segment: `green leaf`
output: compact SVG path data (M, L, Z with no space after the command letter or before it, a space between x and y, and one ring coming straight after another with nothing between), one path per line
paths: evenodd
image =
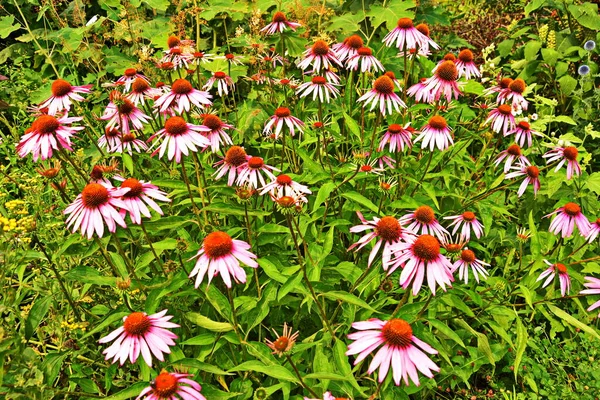
M378 208L373 202L362 195L356 192L345 192L341 194L344 198L348 199L365 207L376 213L378 212Z
M292 290L298 286L302 280L303 276L302 274L298 273L296 274L292 274L288 279L284 285L279 289L277 297L277 300L280 301Z
M80 265L71 270L66 274L64 275L64 279L77 282L90 284L111 286L115 286L116 282L116 278L102 275L96 269L86 266Z
M206 345L210 345L214 343L217 338L214 334L210 333L203 333L179 343L181 345L197 345L201 346Z
M541 51L543 60L551 66L555 66L557 62L559 55L559 53L554 49L546 48L542 48Z
M232 375L232 374L221 369L213 365L202 362L198 360L189 358L185 358L177 361L171 364L173 366L182 366L188 368L194 369L216 375Z
M504 40L497 46L498 52L500 56L505 57L510 54L514 47L515 40Z
M538 9L544 5L545 0L535 0L527 2L527 3L524 8L525 16L526 17L528 17L530 13Z
M212 320L198 313L192 312L188 312L185 316L188 320L196 325L214 332L225 332L232 331L234 328L230 323L218 322Z
M462 347L466 348L465 344L457 333L452 330L444 323L436 319L430 319L429 321L430 325L434 327L444 335L451 339Z
M329 22L328 31L334 31L339 30L344 35L348 35L355 32L357 27L360 23L365 17L362 13L352 14L348 12L344 12L337 16L334 16Z
M329 372L315 372L306 375L302 378L307 379L332 380L337 380L346 381L350 379L346 376L343 376L335 373Z
M593 172L585 181L585 185L588 189L592 191L598 195L600 195L600 172Z
M313 212L315 212L320 206L323 202L327 200L333 190L335 189L336 185L334 182L326 182L326 183L322 185L317 194L315 201L313 205Z
M344 118L344 123L345 121L346 126L350 131L353 134L358 138L362 137L361 136L361 133L360 128L358 124L351 116L344 112L343 114Z
M560 84L560 88L562 92L566 95L570 95L576 87L578 83L576 79L569 75L565 75L558 79L558 83Z
M330 291L328 292L322 293L323 296L329 298L336 300L341 300L347 303L349 303L371 311L375 313L380 313L373 308L367 303L363 300L359 298L354 295L347 292L337 291Z
M396 27L397 23L400 18L414 18L414 11L408 11L408 9L413 8L415 5L413 1L394 0L394 1L389 2L387 7L379 6L372 6L367 15L371 18L371 22L374 28L378 27L384 22L388 31L390 31Z
M28 340L31 338L35 330L39 325L42 320L46 315L48 311L52 301L52 296L48 296L46 297L38 297L32 307L28 315L25 325L25 339Z
M259 372L272 377L276 379L281 380L297 383L299 382L296 376L289 370L282 366L276 365L270 365L268 366L258 361L247 361L229 370L228 372L247 371Z
M123 400L132 398L137 397L142 390L148 386L149 386L148 382L138 382L125 389L111 396L103 398L106 400Z
M593 328L581 322L566 312L559 308L551 304L547 305L551 312L555 314L559 318L571 325L582 330L595 337L596 339L600 339L600 334Z
M540 251L541 247L538 235L537 230L533 216L533 211L532 209L529 213L529 229L531 233L531 243L530 247L532 255L536 256L540 254Z
M151 8L154 10L165 11L166 11L169 5L170 5L170 1L168 0L141 0L145 3Z
M517 313L517 328L516 332L517 336L516 345L517 347L515 357L514 367L514 371L515 379L517 379L520 364L522 360L523 355L526 349L527 345L528 336L527 331Z
M44 373L47 382L49 386L53 386L60 371L64 360L67 357L68 353L67 351L59 353L52 353L48 354L44 357L42 362L41 369Z
M22 26L18 23L14 24L15 17L11 15L0 17L0 39L5 39L13 32L19 29Z
M537 59L537 55L542 45L542 43L538 41L529 41L525 46L524 51L525 59L528 61L532 61L536 59Z

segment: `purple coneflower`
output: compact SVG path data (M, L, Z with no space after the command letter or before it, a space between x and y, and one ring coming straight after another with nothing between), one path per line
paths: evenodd
M411 86L407 91L407 95L415 98L415 102L431 103L434 101L433 97L431 93L427 87L427 78L421 78L419 82Z
M458 76L458 71L453 61L445 61L440 65L439 65L435 71L434 75L425 82L425 89L431 94L430 99L438 101L443 95L448 103L452 101L452 98L457 99L462 94L457 82Z
M232 78L225 73L220 71L217 71L211 76L203 87L203 89L208 89L212 88L213 84L217 83L217 89L219 96L228 95L230 86L234 90L234 83Z
M470 239L470 230L472 229L476 237L479 238L483 235L484 231L484 227L478 220L473 212L469 211L466 211L459 215L444 217L444 219L454 221L447 227L449 228L453 226L452 235L455 235L458 231L462 223L462 229L460 233L461 237L464 237L468 242Z
M272 22L267 25L261 29L261 32L265 32L266 35L271 35L284 32L288 28L294 31L302 25L295 22L288 21L284 13L278 11L273 15Z
M202 133L210 131L210 128L202 125L196 125L188 123L181 117L175 116L166 120L164 127L149 138L149 141L162 141L156 150L151 155L159 154L159 158L162 158L166 151L169 160L175 159L176 163L181 163L181 154L187 156L190 151L197 152L198 148L203 149L210 145L209 141Z
M588 276L584 278L589 282L585 282L584 285L587 289L580 291L580 294L595 295L600 294L600 279ZM600 300L598 300L589 307L586 311L591 311L599 307L600 307Z
M270 341L269 339L265 339L267 346L272 350L273 350L272 354L277 354L279 357L290 351L293 347L299 335L298 331L292 334L292 328L287 326L287 323L284 323L283 331L281 336L273 329L276 336L276 341Z
M41 103L38 107L39 109L48 108L47 115L54 115L64 110L69 111L73 100L74 101L82 101L85 99L77 93L90 93L91 89L93 85L72 86L70 83L62 79L57 79L52 83L51 88L52 96Z
M263 131L264 134L271 134L274 127L275 129L274 133L276 141L278 139L282 131L284 124L288 127L291 136L295 136L295 129L299 130L302 134L302 128L304 124L301 120L291 115L289 108L284 107L280 107L275 110L274 115L270 117L269 121L267 122Z
M532 143L532 135L543 136L540 133L532 129L528 121L520 121L513 129L505 133L504 136L507 136L512 134L516 134L515 138L515 142L519 144L523 148L527 142L527 147L531 147Z
M136 78L131 85L131 91L126 97L132 101L136 106L140 104L144 105L146 99L154 99L155 95L161 93L156 89L152 88L147 81L141 78Z
M124 71L124 75L117 79L114 85L123 85L124 89L124 92L130 92L133 83L137 78L145 82L147 86L150 86L150 82L148 78L144 75L139 73L135 68L128 68Z
M512 100L512 108L520 108L526 111L528 107L528 103L522 95L526 88L526 85L523 79L518 78L509 83L508 87L501 90L498 95L497 102L500 103L508 102Z
M358 50L363 47L364 42L362 38L358 35L354 34L344 39L342 43L333 44L332 49L340 62L343 62L357 54Z
M471 76L477 77L481 77L481 73L478 68L474 61L474 56L472 52L468 49L463 49L459 54L455 63L458 73L459 78L463 76L468 80L471 79Z
M125 217L127 210L131 219L134 224L141 224L141 219L142 215L148 218L152 218L148 206L158 213L159 215L163 215L162 210L154 200L158 200L166 202L172 201L166 197L167 193L164 192L150 182L147 182L133 178L126 179L118 175L113 178L118 181L122 182L120 188L129 188L129 191L123 194L121 199L127 208L121 210L121 216Z
M227 185L231 187L234 183L236 178L242 167L248 160L250 158L242 147L238 146L233 146L228 149L224 158L214 164L215 169L218 165L220 167L214 172L215 180L218 180L225 175L228 174L228 180Z
M433 209L428 206L424 205L419 207L413 212L407 214L400 218L400 222L403 224L409 224L407 229L416 233L431 234L441 239L446 235L449 235L449 232L441 226L435 216Z
M542 157L547 158L546 163L548 164L552 162L560 160L555 170L556 173L566 162L567 164L567 180L570 180L574 175L579 176L581 173L581 167L577 161L578 153L578 149L571 146L565 147L557 147L544 154Z
M321 76L313 76L310 82L306 82L299 86L295 93L300 95L300 98L308 96L312 93L312 101L316 100L318 96L321 103L325 101L329 103L331 97L336 98L339 94L339 90L334 86L331 83L327 82L326 78Z
M144 114L132 101L126 98L120 97L121 96L114 91L111 97L114 97L106 108L104 113L100 119L107 121L106 128L117 128L124 134L129 134L131 130L130 124L135 129L142 130L145 123L148 123L151 119L148 115Z
M482 279L486 279L489 274L485 268L485 266L491 265L476 258L475 253L471 250L465 249L461 251L460 257L453 265L453 271L459 270L459 279L463 280L465 284L468 284L469 270L469 266L478 284L480 280L480 274Z
M504 166L504 173L507 173L511 168L514 161L516 160L518 163L526 165L531 165L528 159L522 154L521 149L517 144L511 144L506 150L502 151L494 162L494 165L497 166L504 160L506 160Z
M178 373L170 373L164 370L137 396L136 400L180 400L207 400L200 392L202 388L198 383L188 378L192 374Z
M378 151L382 151L389 144L389 151L393 153L397 151L404 151L405 148L412 148L412 137L414 129L410 127L410 122L403 127L398 124L390 124L387 129L379 144Z
M446 150L450 145L454 144L451 134L451 129L444 118L436 114L435 116L431 117L426 125L422 127L420 135L415 139L415 143L423 140L421 144L422 149L429 147L432 152L435 146L441 151Z
M346 65L347 69L356 71L359 70L359 64L360 66L360 72L363 73L368 72L373 73L381 71L382 73L385 69L381 63L377 58L373 56L371 48L366 47L362 47L358 49L357 54L356 54L348 58Z
M298 67L303 70L306 70L312 63L315 73L319 73L323 67L323 69L327 69L334 64L338 65L339 67L343 67L342 63L338 59L333 51L331 50L326 42L322 40L317 40L311 47L304 52L303 56L304 58L298 63Z
M383 41L387 47L391 47L394 45L400 50L402 50L419 47L429 49L430 46L438 50L439 46L435 42L415 28L413 22L410 18L400 18L397 23L396 27L384 37Z
M554 264L544 259L544 263L546 263L549 267L541 273L536 282L542 280L546 278L545 282L543 283L542 288L547 287L553 280L556 274L558 274L560 284L561 294L562 297L569 293L571 285L570 278L567 271L567 267L563 264L559 263Z
M586 234L586 239L589 243L593 242L600 233L600 218L599 218L594 221L594 222L590 223L589 231L587 235Z
M284 174L280 174L271 182L263 186L259 194L263 195L270 192L273 198L280 198L286 196L305 198L305 195L312 194L312 193L307 186L297 183L289 176Z
M203 126L204 126L210 129L210 131L202 133L209 139L211 150L214 154L215 153L219 152L221 145L232 145L233 143L231 138L224 129L232 129L233 126L224 122L217 116L213 114L203 114Z
M254 156L247 159L247 161L239 167L238 174L237 185L243 186L246 185L255 189L259 187L259 181L262 188L267 184L263 176L264 175L271 180L275 179L275 175L271 172L280 170L276 168L265 164L263 158Z
M76 132L84 129L84 127L67 126L72 123L82 120L84 117L69 117L66 113L59 118L49 115L42 115L35 120L30 127L24 133L16 147L19 157L24 158L31 153L35 162L39 159L45 160L51 158L53 154L53 150L59 150L64 149L72 151L71 144L71 138Z
M562 207L547 215L544 217L549 217L556 214L556 216L549 226L549 231L556 235L561 233L562 237L566 238L571 236L575 225L578 227L579 231L582 236L588 236L591 227L589 221L581 212L581 208L577 203L569 202Z
M540 186L539 174L540 172L538 167L531 165L523 163L519 163L518 166L512 169L516 169L516 171L506 174L505 179L510 179L518 177L525 176L525 178L521 184L519 188L517 193L518 197L522 196L525 192L528 185L531 184L533 187L534 192L534 196L536 196Z
M358 99L357 102L365 102L363 107L371 103L371 106L370 110L373 110L379 102L379 110L384 117L388 114L392 115L392 107L399 113L401 108L399 107L406 108L406 104L394 92L394 83L388 76L384 75L374 80L373 89L369 91Z
M164 94L156 100L154 106L160 109L161 113L165 111L174 103L176 104L175 108L180 115L184 110L189 111L192 104L199 108L213 105L209 98L213 97L207 92L194 89L190 83L190 82L185 79L178 79L174 81L170 92Z
M498 133L502 132L504 136L508 136L508 132L512 131L515 127L515 121L511 106L507 104L501 104L490 112L484 124L490 123L491 128L494 132Z

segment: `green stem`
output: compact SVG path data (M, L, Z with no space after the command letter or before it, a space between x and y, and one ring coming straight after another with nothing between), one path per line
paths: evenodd
M318 398L320 397L315 391L308 386L307 386L299 372L299 371L289 355L290 354L285 354L287 360L292 367L295 372L296 376L297 376L302 387L304 387L313 397Z

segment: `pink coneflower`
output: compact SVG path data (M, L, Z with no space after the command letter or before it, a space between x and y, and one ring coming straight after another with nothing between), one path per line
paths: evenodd
M192 374L178 373L170 373L164 370L139 394L136 400L176 400L180 399L185 400L207 400L200 392L202 388L198 383L188 378Z
M425 36L428 40L420 43L419 49L420 53L422 51L426 53L431 54L430 50L429 49L430 45L435 49L439 49L439 45L436 44L430 37L430 30L428 26L424 23L421 23L415 26L416 31L417 30Z
M180 325L168 321L173 317L167 314L167 309L151 315L141 312L134 312L123 318L123 325L98 341L100 343L107 343L114 340L112 345L103 351L106 356L106 360L112 358L112 364L119 360L121 366L128 357L131 363L135 363L141 353L144 360L148 366L152 367L152 353L159 361L164 361L164 357L163 353L170 354L169 346L175 346L173 339L177 339L178 336L166 329L171 328L176 328Z
M116 208L129 209L120 197L124 195L129 189L123 188L117 189L108 183L102 182L99 183L90 183L85 186L81 194L79 194L73 203L64 210L63 214L70 214L66 221L67 227L71 228L73 232L80 230L82 235L91 240L94 230L100 238L104 233L104 222L108 226L109 232L115 233L117 224L126 229L126 223Z
M552 282L554 278L557 273L559 278L561 294L563 298L570 290L571 285L570 278L567 271L567 267L563 264L559 263L554 264L544 259L544 263L546 263L549 267L541 273L536 282L545 279L547 280L543 283L542 288L546 287Z
M321 399L313 399L306 397L305 396L303 400L349 400L346 398L339 398L332 395L330 391L323 393L323 398Z
M264 134L271 134L274 126L275 130L274 132L275 138L276 141L282 132L284 124L288 127L290 135L295 137L295 129L299 130L301 134L303 132L302 128L304 124L301 120L291 115L289 108L284 107L280 107L275 110L274 114L267 122L263 131Z
M261 32L265 32L266 35L271 35L284 32L288 28L294 31L302 25L295 22L288 21L284 13L278 11L273 15L272 22L267 25L261 29Z
M241 56L237 56L231 53L226 53L225 55L216 57L216 58L225 60L230 66L237 65L243 65L243 60Z
M461 252L468 242L468 241L465 237L461 235L458 240L453 238L452 235L448 234L439 239L441 246L445 249L447 253L454 254Z
M233 91L234 89L234 83L232 78L225 73L220 71L217 71L211 76L203 87L203 89L208 89L212 88L213 84L217 82L217 88L219 96L228 95L230 86Z
M474 62L474 56L472 52L468 49L463 49L459 54L455 64L458 71L458 76L459 78L463 76L468 80L471 79L471 74L475 77L481 77L481 73L478 67Z
M163 139L159 146L151 155L159 154L160 159L167 152L169 161L174 158L177 163L181 163L181 155L188 155L190 151L197 152L198 148L203 149L210 145L209 141L202 133L210 131L210 128L202 125L196 125L188 123L181 117L175 116L166 120L164 127L149 138L150 141Z
M502 132L504 136L507 136L508 132L512 131L515 127L515 121L511 106L506 104L501 104L495 109L491 110L484 124L490 123L491 128L494 132L498 133Z
M271 182L263 186L259 194L263 195L269 191L273 197L278 198L286 196L299 197L305 199L305 196L312 193L307 186L298 183L292 180L288 175L280 174Z
M571 146L565 147L557 147L550 151L546 153L541 157L547 158L546 163L548 164L552 162L560 160L555 170L556 173L566 162L567 164L567 180L570 180L574 175L579 176L581 173L581 167L577 161L578 153L578 149Z
M570 201L562 207L547 215L544 217L549 217L555 214L558 214L550 224L549 231L556 235L560 233L563 238L569 237L573 234L574 224L578 227L579 231L582 236L587 236L591 228L589 221L582 213L579 205Z
M450 234L447 230L441 226L435 216L433 209L428 206L424 205L419 207L413 212L407 214L400 218L400 223L405 224L409 224L407 229L416 233L431 234L436 236L441 239L444 236Z
M195 52L193 53L194 59L194 63L195 65L199 65L203 63L207 63L213 61L213 56L215 55L202 52Z
M462 223L462 229L460 235L468 241L470 240L470 230L472 229L476 237L479 238L483 235L484 231L484 227L478 220L473 212L469 211L466 211L460 215L444 217L444 219L454 221L447 227L449 228L453 226L452 235L455 235L458 231Z
M359 64L361 73L370 72L374 73L379 71L383 72L385 70L381 62L377 58L373 56L371 48L366 47L362 47L358 49L357 54L356 54L348 58L346 65L347 69L356 71L359 70Z
M595 221L591 223L590 224L589 231L587 235L586 234L586 239L589 243L593 242L600 233L600 218L599 218Z
M69 111L73 100L74 101L82 101L85 99L77 93L90 93L91 89L93 85L71 86L71 84L65 80L61 79L57 79L52 83L51 88L52 96L41 103L38 107L40 109L47 108L47 115L54 115L64 110Z
M151 86L149 80L145 75L138 73L135 68L129 68L124 71L124 75L117 79L115 83L117 85L123 85L124 89L124 92L129 92L132 86L133 82L137 79L139 79L145 82L147 86Z
M499 93L508 88L509 86L513 81L513 79L508 77L502 78L498 76L496 85L490 88L484 90L484 94L489 95L495 93Z
M410 122L403 127L398 124L390 124L387 129L379 144L378 151L382 151L389 144L389 151L393 153L397 151L404 151L405 148L412 148L412 136L414 129L410 127Z
M273 331L276 336L276 341L270 341L269 339L265 339L267 346L272 350L273 350L272 354L277 354L279 357L290 351L293 347L299 334L298 330L292 334L292 328L287 326L287 323L284 323L283 331L281 337L274 328Z
M145 114L130 100L126 98L120 98L120 95L113 92L115 98L111 100L100 119L103 120L108 121L106 128L117 128L125 134L129 134L131 130L130 123L134 129L141 130L143 129L144 124L149 122L151 118Z
M131 178L126 179L118 175L113 178L118 181L122 182L120 188L129 188L128 192L124 193L121 199L128 208L120 211L123 218L128 210L130 217L134 224L141 224L141 219L142 215L151 219L151 215L148 206L158 213L159 215L163 215L162 210L154 200L168 202L172 201L165 196L168 194L162 191L156 186L148 182Z
M84 127L67 126L72 123L82 120L82 117L69 117L66 113L59 118L49 115L42 115L35 120L30 127L24 133L16 147L19 157L24 158L31 153L35 162L39 159L45 160L51 158L54 150L66 149L72 152L71 143L71 138L76 132L84 129Z
M270 64L274 70L276 68L278 64L282 66L284 65L285 59L281 56L272 51L270 54L261 55L260 54L259 59L266 64Z
M445 97L447 102L451 102L453 97L457 100L462 93L457 82L458 76L458 71L453 61L446 61L437 67L434 75L425 82L425 89L430 92L430 100L438 100L443 96Z
M430 46L438 50L439 46L435 42L415 28L412 20L408 18L400 18L397 23L397 27L395 28L384 37L383 41L387 47L391 47L395 44L398 49L402 50L419 47L429 49Z
M356 252L365 246L374 239L379 238L370 253L368 260L368 266L370 267L378 252L382 244L384 245L382 255L382 264L384 271L388 270L393 251L392 246L408 239L413 234L410 230L403 228L400 221L394 217L390 216L385 216L381 218L374 217L372 221L366 220L358 210L357 214L362 224L351 227L349 232L356 233L363 232L369 230L374 230L363 236L355 243L351 245L348 249L348 252L356 248Z
M382 346L377 352L370 364L367 372L370 374L379 368L378 381L383 382L391 367L394 383L399 386L402 378L408 387L410 378L418 387L420 383L417 371L430 378L434 377L432 371L438 372L440 368L434 363L429 358L425 353L432 354L439 353L430 346L413 335L412 329L409 323L402 319L396 318L386 321L372 318L366 321L354 322L351 326L360 332L349 333L348 338L355 341L348 345L347 356L358 354L354 362L354 366L363 360L380 346Z
M97 143L100 148L104 149L109 152L113 151L112 149L120 146L121 142L121 138L122 134L118 130L114 128L106 128L104 134L99 138Z
M521 184L519 188L517 193L519 197L524 194L528 185L532 184L534 191L534 196L536 196L540 186L539 174L540 172L538 167L521 163L513 169L517 169L517 171L506 174L505 179L510 179L518 177L525 176L525 178Z
M398 89L401 93L402 91L402 84L399 79L397 79L393 71L388 71L383 74L384 75L391 79L394 84Z
M423 139L421 146L422 149L429 147L432 152L435 146L441 151L446 150L449 146L454 144L451 133L451 129L447 124L445 118L435 115L429 119L428 123L423 128L422 126L420 135L415 139L415 143Z
M497 100L498 103L502 103L512 101L512 108L520 108L527 111L528 103L522 95L526 88L526 85L523 79L518 78L509 83L508 87L500 91Z
M531 147L532 143L532 135L543 136L540 133L532 129L528 121L520 121L513 129L505 133L504 136L507 136L512 134L516 134L515 138L515 142L519 144L523 148L527 142L527 147Z
M155 95L159 95L163 93L156 89L152 88L147 81L141 78L136 78L131 85L131 91L126 97L132 101L136 106L140 104L144 105L146 99L154 99Z
M435 73L439 67L440 66L446 61L450 61L454 62L456 61L456 57L453 53L449 52L440 60L432 70L432 73Z
M362 38L358 35L354 34L344 39L342 43L333 44L332 49L335 53L339 61L342 62L356 55L359 49L362 48L364 43Z
M244 269L240 265L240 261L251 268L257 268L259 264L255 261L256 255L248 251L250 245L244 241L233 239L226 233L221 231L214 231L205 237L202 247L193 258L197 258L195 266L189 276L190 278L197 275L195 282L196 289L204 279L205 275L208 275L208 285L216 275L220 274L225 284L228 288L232 287L231 276L236 283L246 283L246 274Z
M433 295L435 295L436 289L436 283L446 292L446 286L451 287L451 283L454 279L452 274L453 268L452 264L445 256L440 253L440 243L436 237L427 234L423 234L414 239L410 239L405 243L400 243L393 248L395 258L392 263L389 273L391 273L401 265L403 268L399 282L403 289L409 287L412 281L412 293L416 296L421 288L426 271L427 273L427 281Z
M215 172L215 180L218 180L226 174L228 175L228 180L227 185L232 187L238 174L242 167L248 160L250 158L242 147L236 146L231 146L228 150L224 158L220 161L214 164L214 167L220 166Z
M460 257L453 265L453 271L459 270L459 279L463 280L465 284L468 284L469 271L469 267L471 267L472 272L478 284L480 280L479 276L481 275L481 278L485 280L489 274L485 268L485 266L491 265L476 258L475 254L472 250L464 249L461 253Z
M186 39L180 39L178 36L172 35L167 38L167 44L169 49L180 48L183 52L187 53L192 54L195 50L196 45L194 40Z
M183 48L179 46L176 46L163 51L164 54L160 61L162 63L170 63L173 65L173 69L176 70L182 68L188 69L190 65L195 59L193 53L188 52Z
M247 185L253 188L258 188L258 182L262 186L267 185L263 176L264 175L271 180L276 179L272 171L280 171L276 168L265 164L263 158L259 157L249 157L245 163L241 165L238 171L238 178L236 184L242 186Z
M211 130L205 133L206 136L210 142L211 151L215 153L219 151L221 145L232 145L233 143L230 137L224 129L232 129L233 126L224 122L217 116L213 114L203 114L203 125Z
M190 104L192 104L199 108L213 105L210 100L212 97L208 92L195 90L187 79L176 79L171 87L171 92L163 94L161 97L156 100L154 106L158 108L159 106L161 113L165 111L175 103L177 112L181 114L184 110L189 112L190 108Z
M363 165L354 166L359 168L359 173L362 175L370 175L368 174L380 175L384 172L384 168L382 167L382 163L381 161L379 167L374 166L377 164L378 160L379 159L375 158L373 159L369 159L365 161L361 164Z
M323 69L329 69L333 64L337 64L339 67L343 67L342 63L338 59L333 51L331 50L326 42L322 40L317 40L312 46L303 53L303 59L298 63L298 67L303 70L305 70L312 64L315 72L318 73Z
M427 87L427 78L421 78L419 82L411 86L407 91L407 95L415 98L415 102L432 103L434 100L432 94Z
M312 93L312 98L314 102L318 97L321 103L325 101L329 103L331 97L336 98L339 94L339 90L334 86L331 83L327 82L326 78L321 76L313 76L310 82L306 82L299 86L295 93L300 96L300 98L308 96Z
M588 276L584 278L589 282L585 282L584 285L587 289L580 291L580 294L595 295L600 294L600 279ZM600 307L600 300L591 305L586 311L591 311L599 307Z
M379 102L379 110L384 117L388 114L392 115L392 107L399 113L401 108L399 107L406 108L406 104L394 92L394 83L388 76L384 75L374 80L373 89L369 91L358 99L357 102L365 102L363 107L371 103L370 111L372 111Z
M120 143L113 148L108 150L109 152L122 153L126 152L131 156L135 150L136 153L141 153L146 151L149 147L144 142L136 137L133 133L123 135L120 139Z
M494 162L494 165L497 166L504 160L506 160L504 166L504 173L507 173L511 168L514 161L516 160L518 163L526 165L531 165L529 161L521 152L521 148L516 144L512 144L506 150L502 151Z

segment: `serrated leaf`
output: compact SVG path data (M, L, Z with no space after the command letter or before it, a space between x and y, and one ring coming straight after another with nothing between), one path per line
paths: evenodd
M0 39L5 39L13 32L19 29L22 26L18 23L14 24L15 18L11 15L0 17Z

